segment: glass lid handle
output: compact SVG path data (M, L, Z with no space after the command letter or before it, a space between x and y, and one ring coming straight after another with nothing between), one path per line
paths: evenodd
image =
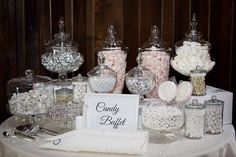
M192 101L192 105L196 106L197 104L198 106L198 100L197 99L193 99Z
M98 65L103 65L105 62L105 57L100 51L98 54Z
M31 69L27 69L25 72L26 77L32 77L34 75L34 71Z
M142 53L139 53L136 59L136 61L139 67L140 65L141 67L143 60Z
M65 18L61 17L58 24L59 30L59 32L64 32L64 26L65 24L64 19Z
M212 103L213 102L216 102L217 100L217 96L215 95L214 94L211 98Z
M105 40L106 45L115 46L116 46L116 34L115 27L113 25L109 25L111 26L108 26L107 31L107 36Z
M190 24L191 28L191 33L193 38L197 36L197 29L196 31L197 26L196 13L193 13L192 18L192 20Z
M151 28L151 32L150 36L149 41L151 44L155 44L159 42L160 38L160 32L157 26L155 25L154 24Z

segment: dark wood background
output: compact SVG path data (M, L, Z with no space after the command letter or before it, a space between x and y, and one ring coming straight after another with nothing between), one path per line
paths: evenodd
M66 27L66 32L71 33L72 39L80 44L80 52L85 56L85 62L78 72L86 76L86 72L96 65L96 58L95 51L104 39L106 34L106 27L110 24L114 24L117 29L117 35L129 49L127 63L127 71L136 65L135 60L137 53L137 48L142 46L144 42L148 40L151 25L155 24L161 29L161 36L172 48L175 42L180 40L184 37L184 33L188 31L192 12L197 13L198 26L198 30L203 33L203 37L212 44L211 56L216 59L216 65L212 71L207 75L207 83L216 87L222 88L236 93L236 70L235 68L236 44L235 0L0 0L0 87L0 113L1 121L8 117L4 107L7 102L6 91L7 81L14 77L23 76L26 69L30 68L34 70L36 74L46 75L56 77L45 69L41 64L40 57L43 53L43 49L45 40L51 39L53 34L58 31L57 26L58 21L61 16L65 17ZM174 75L179 79L188 79L171 70L170 76ZM236 110L234 107L234 113L236 116ZM234 117L234 124L236 120Z

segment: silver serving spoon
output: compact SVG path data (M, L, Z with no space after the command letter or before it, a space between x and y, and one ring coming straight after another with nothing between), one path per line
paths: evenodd
M11 132L4 131L3 134L3 136L7 138L10 137L15 137L28 141L34 141L35 139L36 138L26 135L25 135L17 131L12 130Z

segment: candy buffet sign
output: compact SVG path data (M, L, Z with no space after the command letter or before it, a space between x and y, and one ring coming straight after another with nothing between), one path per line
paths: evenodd
M139 100L139 96L137 95L125 94L102 94L88 93L85 97L85 103L87 107L86 114L87 119L86 117L87 128L99 129L112 130L127 130L132 131L137 130L138 110Z

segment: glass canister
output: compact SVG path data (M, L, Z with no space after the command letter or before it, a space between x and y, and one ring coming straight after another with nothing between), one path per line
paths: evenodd
M92 90L98 93L107 93L112 92L117 82L117 73L110 68L106 65L104 64L105 62L105 58L103 54L99 52L98 55L98 66L97 66L91 70L87 73L88 77L89 84Z
M83 106L84 102L84 99L85 93L91 93L90 86L89 88L88 78L84 76L83 76L80 74L78 74L78 76L72 78L72 83L74 87L74 93L73 100L76 104L77 102L79 106Z
M184 111L185 115L185 128L184 133L186 137L193 139L198 139L204 137L205 118L205 105L199 103L197 99L193 99L192 103L190 104L185 105Z
M44 76L34 75L34 74L33 70L29 69L25 71L25 77L14 78L8 81L7 86L8 104L8 108L10 112L14 115L21 116L29 116L42 114L46 113L46 111L47 107L52 106L54 101L53 92L53 88L52 79L46 76Z
M153 74L150 70L143 66L142 65L142 60L143 62L142 56L143 55L139 54L136 60L137 60L138 66L131 69L126 75L125 79L126 85L129 91L134 94L139 94L142 96L146 94L152 90L154 88L156 79L155 74Z
M191 82L193 88L192 93L192 95L201 96L206 94L206 88L205 79L206 73L207 71L203 69L202 69L198 66L197 65L196 69L192 70L190 70L190 74Z
M219 101L215 95L213 95L210 100L206 100L204 103L206 106L206 119L205 132L207 133L214 134L218 134L223 132L223 115L224 101L220 100Z
M196 30L197 26L196 14L193 14L192 20L190 24L191 28L190 32L189 32L185 34L185 38L175 43L175 50L176 54L171 58L171 64L172 68L178 72L183 75L189 76L190 74L190 70L194 69L198 66L204 69L208 72L214 67L215 63L213 60L212 62L209 52L211 48L211 44L203 39L202 38L202 34Z
M152 98L156 98L158 97L157 90L159 85L163 82L168 80L169 78L170 56L171 48L168 47L167 43L163 41L160 37L160 32L158 28L155 25L151 27L151 33L148 42L144 43L143 47L138 49L138 52L143 54L143 60L142 65L148 69L154 74L157 76L155 88L145 96Z
M114 27L115 26L111 25L107 28L107 36L104 43L102 48L100 51L104 56L105 57L105 61L104 64L108 66L110 68L117 73L117 81L116 85L113 90L113 93L122 93L124 85L125 76L126 70L126 62L128 47L126 47L124 46L122 41L121 40L117 40L116 36L116 32Z

